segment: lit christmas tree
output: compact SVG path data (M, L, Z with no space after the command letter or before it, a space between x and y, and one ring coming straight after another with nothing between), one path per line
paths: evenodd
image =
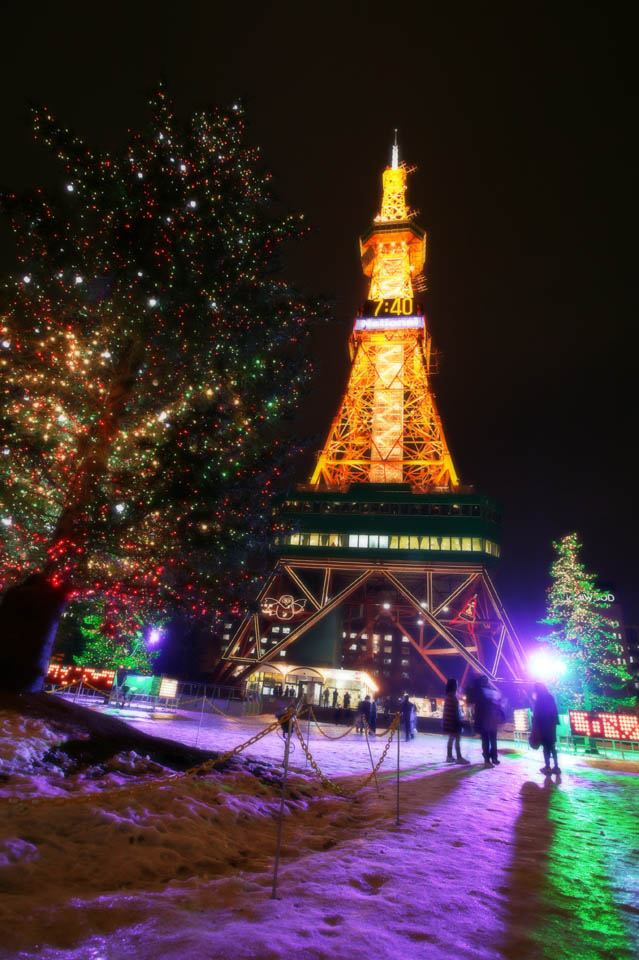
M551 568L552 583L548 591L547 614L542 622L555 628L552 633L540 639L556 649L560 658L566 665L566 671L557 683L556 692L562 709L579 709L612 710L631 705L633 700L614 696L614 691L622 691L630 676L623 662L621 642L614 636L618 625L605 612L610 606L607 594L596 587L594 574L588 572L580 559L581 544L576 533L570 533L553 545L558 555Z
M159 627L146 632L141 619L131 634L124 636L118 633L116 627L105 619L105 603L96 604L97 609L93 612L86 610L80 619L80 629L85 645L82 653L73 658L78 665L116 670L124 669L140 674L151 674L153 662L159 654L159 650L153 650L152 645L155 635L159 635Z
M187 123L177 124L162 86L151 100L152 120L147 134L134 136L122 154L98 154L57 124L46 107L33 112L34 135L53 153L65 171L57 192L3 198L18 241L20 273L5 285L6 310L0 311L0 371L3 397L0 450L0 685L15 689L40 689L60 613L71 598L104 597L107 619L130 633L142 610L145 622L160 620L175 609L212 621L227 614L258 578L272 523L270 496L291 450L279 451L280 422L295 409L311 369L302 344L321 306L301 298L277 274L283 242L306 231L301 216L283 215L273 200L256 151L246 146L241 107L197 113Z

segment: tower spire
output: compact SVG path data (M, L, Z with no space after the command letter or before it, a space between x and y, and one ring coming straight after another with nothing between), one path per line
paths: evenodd
M398 135L398 131L395 127L394 134L394 143L392 148L391 169L396 170L399 166L399 154Z

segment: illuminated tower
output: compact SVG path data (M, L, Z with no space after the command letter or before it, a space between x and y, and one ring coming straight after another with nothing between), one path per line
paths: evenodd
M279 561L257 600L256 612L247 615L229 641L216 673L219 681L290 686L301 677L314 692L349 675L361 677L383 693L441 696L446 678L454 675L463 684L471 668L495 681L521 677L524 654L487 571L500 554L500 510L494 502L459 483L432 391L433 358L428 321L414 294L423 290L426 236L406 204L407 169L394 142L391 165L384 170L381 211L360 242L362 268L370 280L368 295L350 337L351 370L347 387L309 483L280 502Z
M426 246L426 233L411 222L412 214L405 201L407 169L399 163L398 146L394 144L391 165L384 171L382 207L371 228L359 242L364 273L370 278L369 294L361 317L357 319L350 343L352 366L348 387L312 476L311 484L335 488L363 482L409 483L414 490L453 490L459 485L429 381L432 370L431 340L421 310L414 300L415 287L422 288Z

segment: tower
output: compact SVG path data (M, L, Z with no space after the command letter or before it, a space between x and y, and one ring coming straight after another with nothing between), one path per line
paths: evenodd
M362 268L369 281L368 295L349 339L351 366L348 384L309 482L279 502L278 562L257 599L256 610L246 616L229 641L218 666L218 681L288 686L298 680L314 693L321 686L376 690L383 694L441 695L446 678L454 675L463 685L471 669L494 681L520 678L523 667L523 651L488 573L500 553L500 512L497 503L460 484L444 434L431 383L434 365L429 324L417 297L425 287L426 234L415 222L406 201L408 167L400 161L396 139L390 164L382 174L382 209L360 241Z

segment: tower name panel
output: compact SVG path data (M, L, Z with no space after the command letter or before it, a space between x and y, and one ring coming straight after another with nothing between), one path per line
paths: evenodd
M372 331L385 330L410 329L425 329L425 318L422 316L405 316L392 318L386 317L374 317L367 316L358 318L355 323L355 331L374 330Z

